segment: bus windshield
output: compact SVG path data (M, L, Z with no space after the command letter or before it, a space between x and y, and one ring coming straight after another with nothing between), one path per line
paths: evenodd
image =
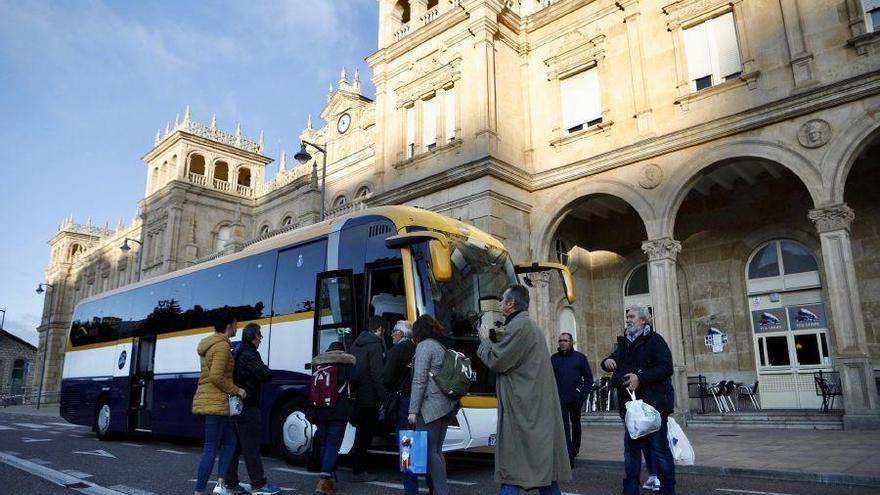
M512 263L506 251L469 239L450 238L453 268L450 282L437 282L432 275L427 246L423 244L414 249L421 293L417 300L421 313L431 314L441 322L455 343L456 349L468 355L478 375L478 381L472 389L474 393L494 393L494 379L482 365L476 355L479 339L478 331L481 324L490 325L503 321L499 305L501 295L508 286L517 282Z

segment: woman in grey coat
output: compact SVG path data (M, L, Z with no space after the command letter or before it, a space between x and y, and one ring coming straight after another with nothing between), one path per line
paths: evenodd
M436 339L444 334L443 329L439 322L429 315L421 315L413 325L413 340L417 345L415 353L411 397L408 420L411 425L415 425L417 429L427 431L428 441L428 465L429 483L433 484L433 494L438 495L445 495L449 493L446 476L446 466L442 451L448 426L455 416L457 402L447 397L430 377L441 370L445 354L445 347Z

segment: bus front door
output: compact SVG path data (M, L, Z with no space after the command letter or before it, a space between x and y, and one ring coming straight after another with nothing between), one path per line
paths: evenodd
M153 376L156 341L156 336L136 338L132 352L134 359L131 368L131 379L129 400L130 412L129 417L132 423L132 429L148 431L152 430L151 417L153 402Z

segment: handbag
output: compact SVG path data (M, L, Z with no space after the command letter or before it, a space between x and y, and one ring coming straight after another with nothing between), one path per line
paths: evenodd
M400 471L406 473L423 474L427 474L427 446L428 440L426 431L408 430L400 430L398 434L399 459Z
M396 424L399 418L399 408L401 396L401 391L397 391L387 395L381 407L379 415L379 420L393 424Z
M243 407L243 402L240 396L234 395L228 397L229 416L235 416L239 415L242 411Z

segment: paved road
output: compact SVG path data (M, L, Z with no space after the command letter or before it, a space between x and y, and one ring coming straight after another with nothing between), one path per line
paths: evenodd
M77 492L104 495L192 494L194 473L201 447L196 443L145 436L137 436L110 442L101 442L85 427L69 425L55 418L24 415L0 414L0 494L73 494ZM880 490L868 487L849 487L748 478L721 478L688 475L680 477L677 493L685 495L818 495L823 494L860 495L879 494ZM486 495L497 492L497 485L492 481L492 457L482 454L458 454L448 456L448 468L452 494ZM616 469L600 468L582 464L575 469L575 480L563 484L563 492L574 495L617 495L620 491L620 472ZM350 484L350 471L343 466L340 475L340 494L394 494L402 492L393 457L376 455L373 470L380 478L372 484ZM289 466L276 457L268 456L264 458L269 476L290 493L313 493L317 476L301 468ZM246 471L242 464L241 473L246 480Z

